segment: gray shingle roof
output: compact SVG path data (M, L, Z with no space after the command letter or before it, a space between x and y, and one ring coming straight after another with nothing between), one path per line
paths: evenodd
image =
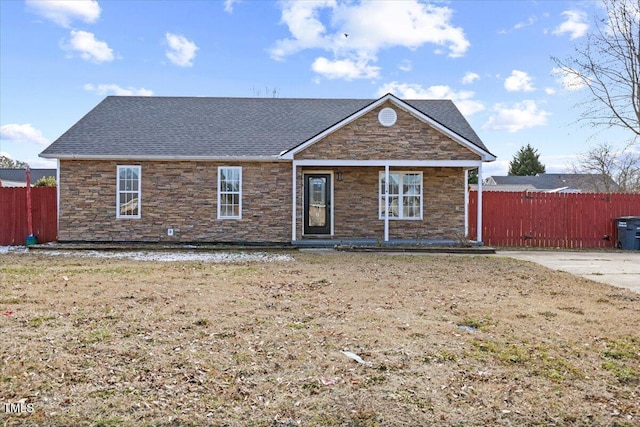
M148 156L171 157L274 156L297 146L376 101L371 99L299 99L277 98L215 98L193 97L129 97L109 96L42 152L40 156L50 158L77 156L81 157ZM405 102L488 153L487 148L452 102L448 100L410 100Z
M542 190L551 190L566 187L587 192L598 192L605 191L604 180L602 174L539 174L535 176L492 176L491 178L495 181L497 185L532 185L535 189ZM619 186L610 177L606 179L610 182L608 186L613 191L619 190Z
M26 182L26 169L6 168L0 168L0 181L22 182ZM30 179L32 184L41 178L46 177L56 177L57 173L57 169L30 169Z

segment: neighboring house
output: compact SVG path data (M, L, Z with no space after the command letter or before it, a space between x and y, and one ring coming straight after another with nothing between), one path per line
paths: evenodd
M389 94L377 99L196 98L192 97L108 97L41 153L40 157L58 159L59 179L59 241L98 241L280 243L396 242L448 242L463 239L466 231L466 170L483 167L481 163L496 160L452 102L447 100L401 100Z
M588 192L614 192L619 191L619 187L616 182L609 177L599 174L545 174L547 173L533 176L489 176L483 181L484 191L521 191L544 192L584 193Z
M26 169L6 169L0 168L0 187L26 187ZM48 177L56 177L57 169L30 169L30 180L32 185L41 178Z

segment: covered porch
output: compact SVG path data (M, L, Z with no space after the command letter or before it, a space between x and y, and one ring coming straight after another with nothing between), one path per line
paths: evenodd
M324 160L305 159L292 161L292 191L291 244L301 247L325 247L341 245L376 246L482 246L482 226L475 236L468 236L468 170L478 168L480 183L482 174L482 160ZM482 224L482 184L478 189L479 199L476 213L478 224Z

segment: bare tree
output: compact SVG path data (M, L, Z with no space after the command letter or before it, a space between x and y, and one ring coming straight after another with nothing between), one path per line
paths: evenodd
M616 192L640 192L640 152L634 151L632 146L628 145L624 150L620 151L616 150L610 143L605 142L598 144L586 152L578 155L578 160L572 167L574 173L582 173L593 174L593 191Z
M606 16L602 19L596 21L595 30L588 34L586 42L575 49L575 55L565 60L551 58L568 77L589 89L589 98L577 105L585 108L580 118L595 126L618 127L631 131L633 142L640 136L640 0L602 0Z
M273 98L279 98L280 90L276 88L271 88L271 89L265 84L264 92L264 96L265 98L270 96ZM261 90L254 85L251 87L252 97L257 98L261 97Z
M28 165L27 163L19 160L14 160L8 156L2 155L0 157L0 168L8 168L25 169L29 166Z

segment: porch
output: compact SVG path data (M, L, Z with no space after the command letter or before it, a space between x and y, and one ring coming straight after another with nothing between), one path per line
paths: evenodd
M482 246L482 228L478 226L476 236L469 236L468 205L468 170L478 168L481 177L482 161L478 160L294 160L292 167L292 225L291 244L303 247L330 247L342 245L407 246ZM482 189L480 184L476 214L478 223L482 223Z

